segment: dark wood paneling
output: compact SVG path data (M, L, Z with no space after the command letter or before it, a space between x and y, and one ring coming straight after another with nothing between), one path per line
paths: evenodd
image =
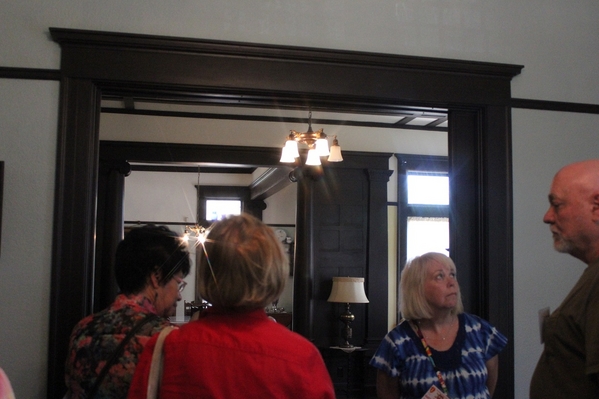
M131 166L131 171L159 172L192 173L197 174L198 172L198 166L175 166L166 164L146 165L135 164ZM257 169L253 167L217 167L201 166L201 173L230 174L251 174Z
M449 112L449 154L450 190L450 255L456 264L465 309L488 320L509 338L508 345L499 357L500 365L499 379L494 398L513 398L514 382L513 311L512 228L511 143L510 111L504 107L490 106L479 110L455 110Z
M368 197L368 211L369 217L367 225L368 231L368 259L366 281L366 289L369 300L377 306L373 307L369 306L365 307L367 319L367 329L366 346L371 349L376 349L388 330L388 322L386 317L381 317L381 314L388 313L388 255L388 222L387 185L392 171L383 169L367 169L369 185Z
M284 166L279 166L270 168L262 175L255 179L250 186L251 194L251 198L254 200L263 200L273 195L287 186L292 183L292 179L289 174L293 172L292 168Z
M599 104L579 103L565 102L541 100L522 99L516 98L512 98L509 103L512 108L517 108L541 110L551 111L584 113L595 114L599 114Z
M484 242L481 202L482 198L482 181L481 170L478 164L478 158L481 154L480 126L480 115L476 110L470 111L460 111L450 111L449 118L449 169L450 191L450 256L455 263L459 273L459 281L465 310L487 319L484 296L485 292L484 285L481 285L481 269L483 263L481 258Z
M98 144L100 91L91 81L66 78L61 83L61 107L59 139L57 151L57 176L53 240L52 283L50 305L48 375L48 394L52 399L64 396L64 369L70 333L76 322L93 310L94 243L96 216L96 196L98 165Z
M297 237L296 277L294 295L294 330L304 335L324 351L331 346L342 344L341 331L344 325L339 318L345 305L326 302L332 287L332 277L340 276L365 277L365 289L370 302L366 304L353 304L350 309L356 319L351 323L352 332L351 343L365 348L361 356L370 356L387 332L387 317L388 300L387 291L388 269L387 226L387 183L391 173L387 168L391 154L370 154L366 156L350 154L344 156L353 167L337 164L335 168L325 168L319 179L304 178L298 187L299 203L297 225L303 236ZM364 390L365 385L374 386L373 373L361 373L357 390ZM328 368L336 373L339 369L335 357L326 360ZM346 376L349 370L343 366L340 371ZM303 275L298 278L298 269ZM331 374L335 381L337 375ZM295 316L299 310L300 317ZM296 320L303 324L298 326Z
M366 371L368 367L367 363L369 359L366 350L358 349L348 353L338 349L324 348L320 348L321 352L333 381L335 391L337 398L365 398L365 379Z
M142 90L142 86L155 91L168 91L177 86L180 94L196 92L198 87L213 88L225 92L241 90L248 94L259 94L262 89L269 89L269 97L282 93L309 93L310 102L324 101L335 102L334 96L345 96L344 102L383 99L382 103L393 104L400 100L402 104L428 102L445 103L454 101L457 93L461 101L469 103L494 103L505 104L510 97L510 79L521 72L522 66L478 62L320 49L200 40L102 32L90 32L66 29L50 28L51 35L63 48L61 71L71 76L105 81L105 90L122 92L128 87ZM112 86L109 82L128 82ZM355 79L359 73L361 79Z
M482 228L484 245L481 254L481 282L484 292L484 310L488 320L508 337L508 344L499 357L499 380L494 397L501 398L513 398L514 376L513 369L514 363L513 287L513 223L512 216L513 212L513 195L511 183L502 187L495 183L501 181L512 182L511 121L511 111L503 107L486 107L483 117L482 131L487 133L480 135L482 142L482 152L485 156L486 162L481 164L482 188Z
M343 325L339 320L339 316L343 311L345 305L327 302L332 286L332 276L367 277L368 257L368 229L369 215L368 202L369 183L364 169L353 169L339 168L326 170L323 178L315 184L313 201L314 211L314 223L312 227L312 233L314 237L313 294L311 300L314 311L312 323L320 327L314 330L312 338L318 347L338 346L342 342L340 332ZM352 304L351 311L355 316L355 320L352 324L353 336L350 342L361 347L367 338L366 304ZM372 301L367 306L376 308L381 304Z
M99 144L102 149L102 158L107 161L149 162L194 163L233 164L239 166L247 165L248 167L267 166L280 166L280 149L272 148L241 146L223 146L168 143L157 143L114 141L103 141Z
M0 78L22 79L37 80L50 80L59 81L61 78L61 70L45 69L32 68L10 67L0 67Z
M96 235L94 295L93 307L95 312L105 308L114 301L118 291L114 269L114 259L118 243L124 238L124 229L123 210L125 177L130 174L131 168L127 162L104 162L100 159L98 182L97 221Z

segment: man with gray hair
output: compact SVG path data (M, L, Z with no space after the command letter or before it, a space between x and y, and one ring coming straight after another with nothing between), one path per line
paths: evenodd
M530 389L530 398L599 398L599 385L598 381L599 367L599 159L573 163L562 168L554 177L549 196L550 207L542 220L550 226L555 248L558 252L567 253L587 264L586 268L579 280L558 308L545 320L542 334L545 346L532 378Z

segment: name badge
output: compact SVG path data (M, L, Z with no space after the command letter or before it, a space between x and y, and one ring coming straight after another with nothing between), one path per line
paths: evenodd
M434 385L429 388L429 389L426 394L421 398L424 399L448 399L450 398L446 395L445 395L443 391Z

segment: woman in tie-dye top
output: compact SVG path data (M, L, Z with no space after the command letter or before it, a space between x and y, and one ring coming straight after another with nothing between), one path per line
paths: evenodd
M439 253L427 253L409 261L401 275L401 311L404 318L396 327L387 334L369 364L377 368L377 392L380 398L409 398L420 399L430 390L443 393L451 399L462 398L476 399L492 397L498 377L498 354L507 345L507 339L489 323L476 316L464 313L454 262L448 257Z

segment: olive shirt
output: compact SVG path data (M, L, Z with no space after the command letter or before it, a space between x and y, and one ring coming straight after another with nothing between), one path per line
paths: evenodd
M540 358L532 378L530 389L530 399L549 398L599 398L599 385L597 379L599 371L599 261L589 264L579 280L561 304L546 320L543 329L544 350Z

